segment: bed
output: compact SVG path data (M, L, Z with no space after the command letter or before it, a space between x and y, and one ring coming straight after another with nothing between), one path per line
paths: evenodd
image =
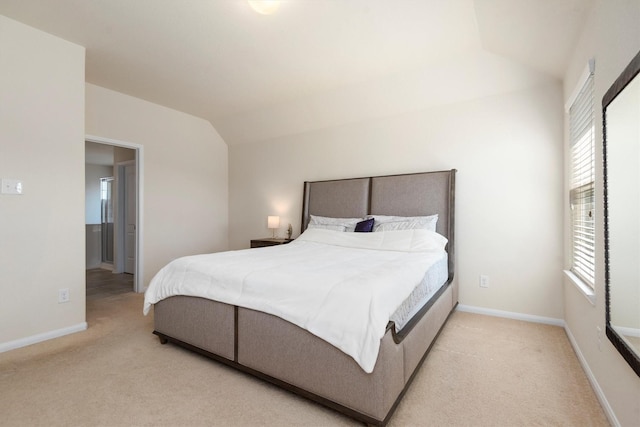
M278 308L263 307L262 303L238 303L226 293L201 296L185 290L181 278L162 277L167 284L175 283L174 292L145 297L145 310L154 305L154 332L163 344L170 342L197 352L329 407L370 425L386 425L413 379L442 327L457 303L457 282L454 274L455 256L454 222L455 202L455 170L311 182L304 182L301 236L293 242L283 246L232 251L217 256L235 259L246 255L258 268L264 258L289 257L313 247L328 248L326 240L341 258L343 240L366 241L360 251L365 258L354 258L351 265L366 264L370 266L385 262L398 264L395 257L405 256L405 246L418 249L406 249L407 257L415 257L416 253L424 250L422 245L437 245L440 237L446 256L433 261L444 269L443 283L406 310L403 320L392 320L399 310L373 329L377 335L368 337L362 354L350 352L339 341L356 327L338 316L325 316L318 325L332 324L326 328L332 336L320 338L322 326L315 328L308 317L301 322ZM397 231L382 233L342 233L325 230L315 224L316 218L364 218L389 216L420 217L437 215L434 231ZM414 299L417 291L413 286L398 286L398 300ZM392 246L391 255L367 247L371 241ZM308 260L292 258L293 271L306 272ZM391 274L414 279L419 271L408 267ZM288 299L284 293L278 302L295 308L299 301ZM252 272L254 282L261 285L269 274ZM334 295L336 287L331 284L325 294L313 298L329 301L328 295ZM206 260L206 255L184 261L179 270L187 270L184 265ZM368 277L373 288L383 275L375 272ZM240 293L251 296L249 281L241 278L244 287ZM277 282L286 274L275 268L271 281ZM295 282L288 283L283 279L280 288L291 289ZM318 259L313 259L320 267L317 271L328 271ZM396 255L393 244L402 248L402 255ZM299 283L309 280L301 272ZM318 252L310 252L314 258Z

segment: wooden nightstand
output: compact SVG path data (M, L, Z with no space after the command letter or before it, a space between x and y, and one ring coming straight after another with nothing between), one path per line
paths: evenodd
M282 244L286 244L294 240L293 239L279 238L263 238L261 239L252 239L250 242L250 247L253 248L281 245Z

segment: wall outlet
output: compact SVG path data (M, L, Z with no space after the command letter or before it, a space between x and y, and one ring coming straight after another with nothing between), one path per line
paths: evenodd
M479 286L482 288L488 288L489 286L489 276L485 275L480 275L479 278Z
M1 179L0 193L3 194L19 195L23 194L23 185L22 181L14 179Z
M602 351L602 329L598 326L596 326L597 338L597 343L599 352L600 351Z
M70 298L70 290L67 288L63 289L60 289L58 293L58 303L64 303L69 302Z

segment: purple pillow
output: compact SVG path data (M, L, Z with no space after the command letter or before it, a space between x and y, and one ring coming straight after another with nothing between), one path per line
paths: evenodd
M355 232L372 232L373 230L374 222L374 218L370 218L357 223L355 227Z

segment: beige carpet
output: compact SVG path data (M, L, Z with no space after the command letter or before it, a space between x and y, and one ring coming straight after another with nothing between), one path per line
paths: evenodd
M142 316L142 295L126 293L88 302L88 331L0 354L0 426L351 426L360 424L342 415L173 345L161 346L152 332L152 318ZM457 312L449 321L390 423L395 426L605 426L607 422L562 328Z

